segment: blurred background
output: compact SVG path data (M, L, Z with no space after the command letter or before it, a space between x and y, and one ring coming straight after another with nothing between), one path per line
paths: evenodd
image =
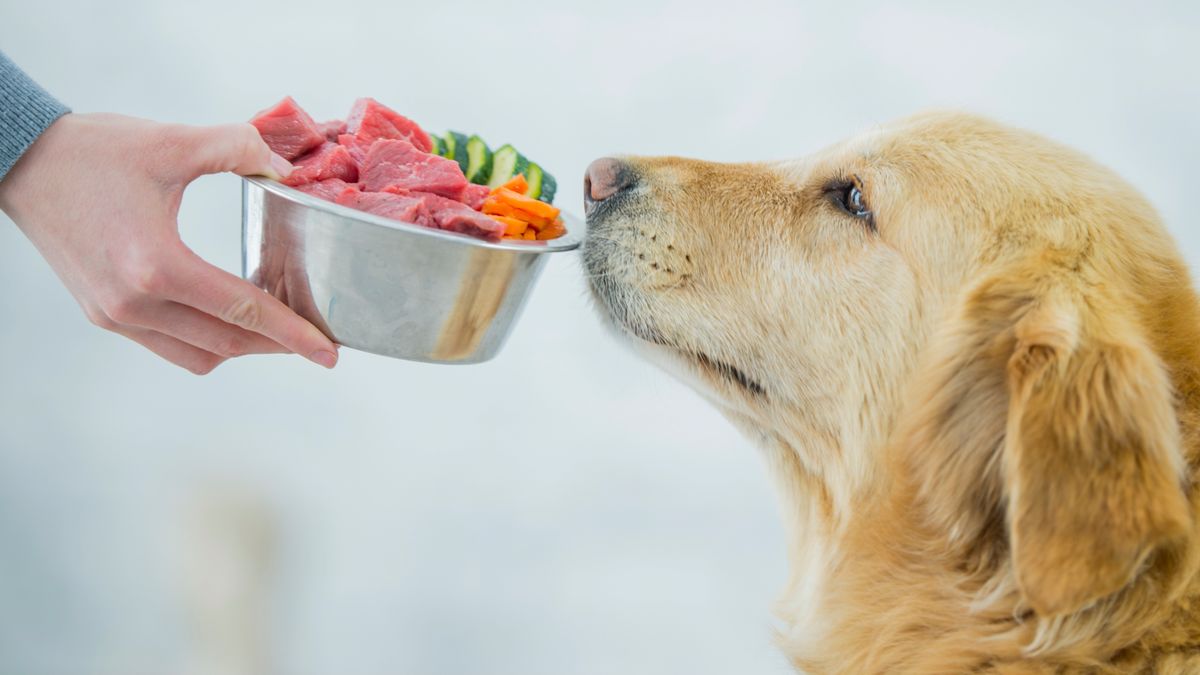
M574 254L551 261L505 351L492 363L470 367L423 366L346 350L332 373L291 356L232 361L202 379L166 364L133 343L93 328L21 232L0 215L0 503L0 673L653 673L784 673L790 670L772 646L771 603L785 576L783 537L771 488L755 450L695 395L626 352L594 318ZM591 159L612 152L689 155L714 160L775 159L801 155L892 118L939 105L982 112L1073 144L1121 172L1155 203L1198 269L1200 240L1192 203L1200 153L1200 3L836 3L613 0L601 3L360 3L128 0L120 3L0 1L0 48L72 108L200 124L242 120L289 93L319 119L343 116L355 97L372 95L437 132L452 127L516 145L559 177L561 206L581 215L581 173ZM239 270L239 180L219 175L198 180L186 195L180 222L185 241L216 265Z

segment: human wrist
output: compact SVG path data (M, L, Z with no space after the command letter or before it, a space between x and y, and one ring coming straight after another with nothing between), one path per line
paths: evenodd
M36 171L36 165L41 164L44 157L52 153L52 148L55 144L54 137L63 133L75 121L76 113L67 113L53 120L25 150L7 173L0 177L0 210L9 215L13 220L17 220L17 212L20 208L20 194L23 185L30 185L38 181L31 181L26 175L32 171Z
M0 182L4 179L16 163L54 122L69 112L69 108L50 95L4 55L0 52Z

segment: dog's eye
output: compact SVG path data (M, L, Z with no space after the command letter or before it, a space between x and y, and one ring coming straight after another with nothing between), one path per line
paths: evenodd
M870 212L866 205L861 189L856 185L852 185L846 192L844 199L844 205L851 214L857 217L865 217L870 215Z
M873 226L873 214L865 199L859 179L855 176L854 179L831 184L827 189L827 193L832 201L846 213L856 218L868 221Z

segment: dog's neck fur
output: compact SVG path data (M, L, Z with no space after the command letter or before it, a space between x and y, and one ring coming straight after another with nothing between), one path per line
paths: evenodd
M829 476L828 472L846 474L845 465L840 463L825 467L825 472L817 473L801 458L812 452L838 453L841 448L828 444L828 440L808 439L804 446L797 446L796 440L773 435L763 441L763 449L782 502L783 518L788 544L789 576L785 589L776 606L776 613L783 622L780 640L789 645L789 651L806 652L820 644L830 626L823 616L828 582L839 562L840 538L850 520L852 505L862 486L834 492L830 486L840 485L846 488L853 484Z
M871 469L882 430L859 427L860 416L839 419L835 405L806 405L804 415L782 414L767 424L761 418L721 405L722 412L760 446L780 498L783 521L788 543L789 579L775 609L783 624L778 638L792 654L818 650L834 628L827 606L829 583L843 562L841 540L867 496L878 492Z

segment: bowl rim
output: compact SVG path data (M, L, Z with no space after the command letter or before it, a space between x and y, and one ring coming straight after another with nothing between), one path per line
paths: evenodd
M313 196L269 178L258 176L242 176L244 183L250 183L274 194L304 206L370 225L396 230L415 235L482 248L504 250L525 253L547 253L574 250L580 246L586 233L586 226L582 220L563 210L561 214L567 226L567 234L556 239L540 241L506 240L491 242L465 234L432 228L383 217L355 209Z

